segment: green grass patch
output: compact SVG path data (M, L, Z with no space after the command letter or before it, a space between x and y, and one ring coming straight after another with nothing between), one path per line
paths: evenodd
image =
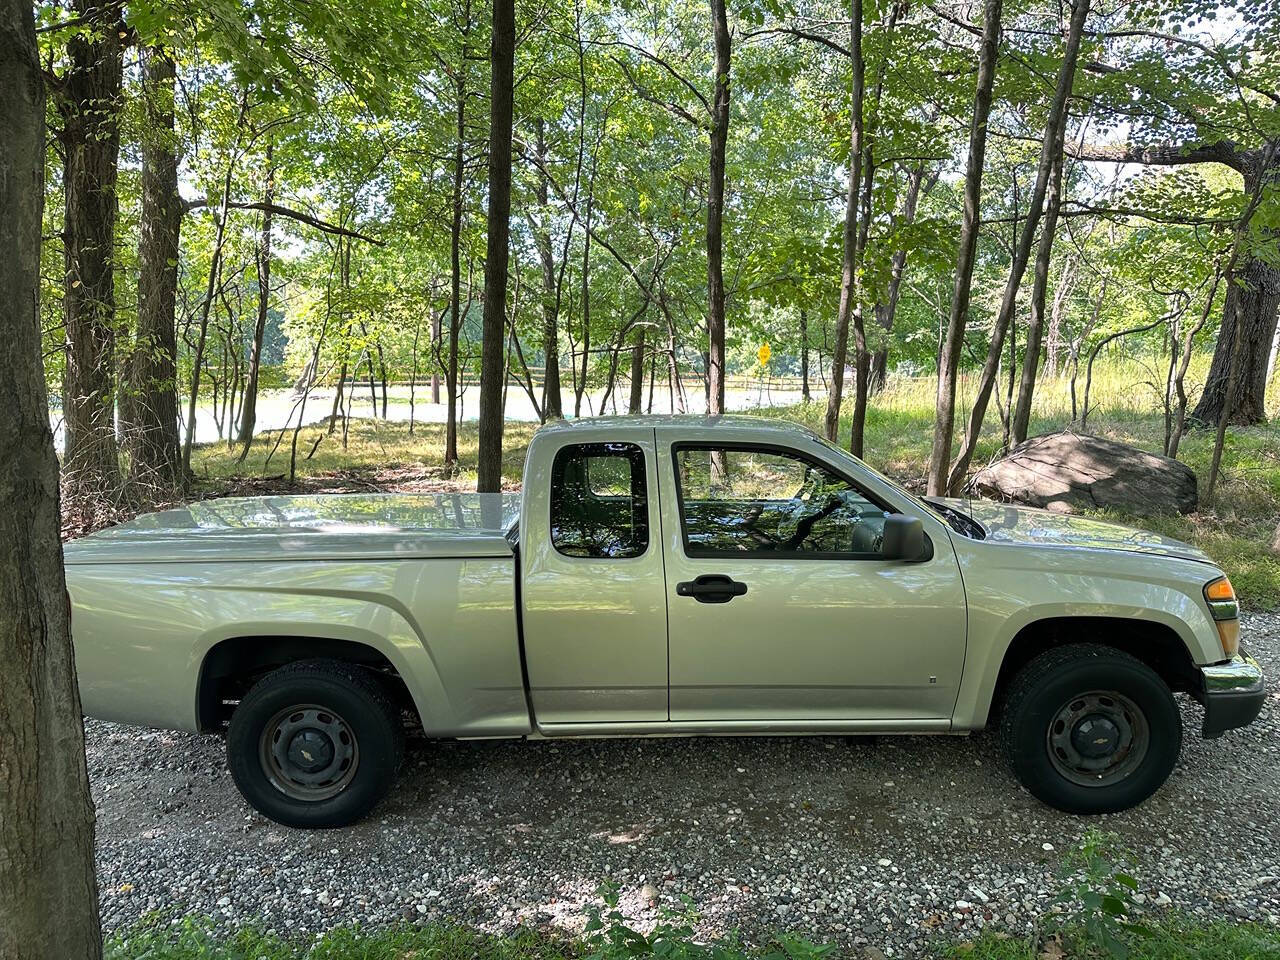
M383 930L366 930L356 927L338 928L314 938L285 937L249 929L222 938L207 921L186 918L173 923L152 921L106 939L104 960L592 960L622 960L624 953L527 929L508 936L497 936L454 925L401 926ZM1122 937L1129 960L1280 960L1280 931L1264 925L1193 921L1173 916L1148 928L1143 936ZM1069 928L1052 936L1013 936L998 931L985 933L975 940L937 943L927 956L946 960L1091 960L1113 956L1077 931ZM635 943L636 952L625 952L626 958L707 956L720 960L806 960L811 957L857 960L862 952L812 947L799 938L786 937L759 950L747 950L730 943L702 944L677 942Z

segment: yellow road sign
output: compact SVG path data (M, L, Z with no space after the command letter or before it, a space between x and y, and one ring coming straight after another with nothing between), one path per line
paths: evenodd
M761 366L767 366L771 355L770 345L766 342L759 347L757 354L758 359Z

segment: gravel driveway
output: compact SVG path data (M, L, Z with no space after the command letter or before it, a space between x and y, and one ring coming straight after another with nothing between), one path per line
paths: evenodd
M222 738L148 731L97 722L88 724L88 757L98 816L98 861L105 925L117 929L158 908L185 907L231 926L259 919L280 932L313 933L338 924L448 918L499 931L522 923L579 929L595 889L606 879L620 884L627 913L642 922L655 918L654 904L693 898L706 936L737 932L753 942L780 928L847 945L874 944L891 955L912 954L941 929L965 935L989 923L1020 930L1049 907L1060 859L1091 824L1117 832L1138 852L1145 899L1209 916L1235 915L1280 924L1280 696L1272 695L1257 724L1207 743L1198 738L1201 709L1188 699L1184 709L1187 736L1179 765L1163 790L1137 810L1093 820L1058 813L1038 803L1013 781L991 732L967 738L798 738L413 744L398 788L368 822L325 833L294 831L265 821L242 802L225 767ZM1246 615L1244 641L1272 677L1280 677L1280 615Z

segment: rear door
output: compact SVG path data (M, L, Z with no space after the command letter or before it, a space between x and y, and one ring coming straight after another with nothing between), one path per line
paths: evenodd
M945 728L953 709L964 660L966 621L963 586L950 540L933 518L923 518L934 552L926 562L885 561L879 554L884 516L897 508L854 476L810 451L713 440L714 430L694 441L685 430L657 429L662 488L670 653L670 713L672 722L757 721L879 721Z
M537 726L553 733L556 725L662 722L668 719L666 603L658 507L656 460L652 429L617 429L596 435L591 428L559 427L531 452L521 533L523 633L529 684ZM546 448L563 434L563 441L550 457Z

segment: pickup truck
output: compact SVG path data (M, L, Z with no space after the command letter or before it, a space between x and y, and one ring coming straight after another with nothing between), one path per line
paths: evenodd
M522 495L351 495L218 499L152 514L66 545L65 554L79 682L85 712L106 720L193 731L225 731L230 772L247 801L272 821L305 828L345 825L367 814L393 786L409 721L431 738L537 738L670 735L967 734L997 723L1016 777L1037 799L1076 814L1116 811L1141 802L1164 783L1180 754L1182 722L1175 691L1204 704L1203 737L1253 722L1265 699L1263 674L1239 648L1238 603L1224 572L1196 548L1143 531L999 503L922 499L800 425L743 417L620 417L556 423L538 430L527 451Z

